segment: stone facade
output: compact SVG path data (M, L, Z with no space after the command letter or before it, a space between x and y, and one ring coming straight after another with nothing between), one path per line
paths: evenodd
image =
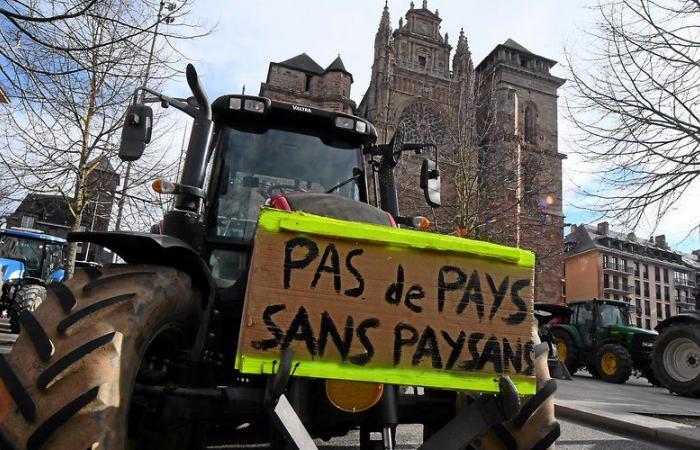
M510 39L499 45L475 68L466 36L460 32L453 52L448 33L442 33L439 12L430 10L425 0L419 9L413 3L395 30L392 26L388 6L384 6L375 38L370 84L357 109L348 99L353 78L338 58L325 70L304 53L281 63L271 63L266 82L261 85L260 96L356 114L369 119L377 128L379 144L389 142L401 122L407 125L406 142L434 143L438 149L442 182L442 208L427 208L418 184L419 167L424 155L404 154L396 172L400 211L404 215L422 215L430 218L439 231L532 249L537 255L535 296L537 301L562 302L563 257L562 253L563 225L561 181L562 159L557 143L557 90L565 81L548 73L555 61L536 55ZM369 176L371 199L376 189L376 180Z
M266 82L261 84L260 95L267 98L310 106L329 110L353 114L356 104L349 98L353 77L345 68L339 55L325 70L310 57L305 52L294 57L279 63L270 62Z

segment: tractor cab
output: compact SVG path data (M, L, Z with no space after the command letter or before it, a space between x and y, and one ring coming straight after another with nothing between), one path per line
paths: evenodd
M3 284L12 280L28 278L38 279L46 282L59 281L63 278L64 272L65 247L67 243L64 239L44 234L38 230L10 228L0 230L0 268Z
M215 164L209 190L211 208L208 223L209 235L246 244L252 241L260 206L273 203L276 198L291 193L327 193L357 201L367 202L363 153L376 139L376 132L373 126L364 120L350 115L338 113L256 97L238 96L227 96L217 99L212 105L214 116L214 152Z

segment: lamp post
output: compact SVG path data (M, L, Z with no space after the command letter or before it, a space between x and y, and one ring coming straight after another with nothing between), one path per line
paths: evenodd
M172 2L161 1L159 7L155 26L144 77L143 86L147 85L150 73L159 26L162 20L169 24L173 22L173 18L169 16L163 18L162 14L164 9L165 9L171 12L175 10L176 4ZM128 184L130 176L132 162L129 160L125 171L122 191L118 203L117 215L115 225L115 232L120 230L123 214L124 205L128 188ZM142 92L142 99L145 94ZM116 254L114 258L116 259Z

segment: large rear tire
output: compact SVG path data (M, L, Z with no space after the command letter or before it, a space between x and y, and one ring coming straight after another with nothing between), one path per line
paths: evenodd
M189 276L174 269L147 265L122 265L108 267L103 270L78 270L67 283L49 285L47 298L36 312L24 311L19 318L23 329L11 353L0 357L0 448L17 449L21 448L50 450L95 448L117 450L132 448L161 448L184 449L191 445L192 428L184 427L173 432L174 436L153 446L152 441L136 442L128 437L128 424L133 387L144 355L154 356L153 349L166 349L175 342L186 347L174 347L170 351L181 351L191 345L201 313L201 304L197 292L191 287Z
M652 356L653 369L660 383L672 392L682 396L693 397L700 397L700 324L694 323L676 323L664 328L656 340Z
M567 369L572 376L580 369L579 360L579 349L571 335L566 331L562 329L556 329L551 332L554 338L554 343L557 349L557 353L560 360L566 365Z
M31 311L35 311L39 305L43 302L46 297L46 288L41 285L35 284L25 284L19 288L15 295L13 303L9 313L9 320L11 332L16 334L20 332L20 324L19 317L23 310Z

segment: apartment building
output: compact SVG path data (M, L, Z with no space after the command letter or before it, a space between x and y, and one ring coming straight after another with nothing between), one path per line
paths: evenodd
M653 329L659 321L678 313L681 309L694 309L697 284L696 279L700 266L689 263L688 256L669 248L663 235L656 236L651 240L639 238L632 233L620 233L611 231L606 221L593 226L584 224L571 226L571 232L564 238L565 260L565 286L564 294L566 302L595 298L602 298L626 301L636 307L633 319L640 328Z

